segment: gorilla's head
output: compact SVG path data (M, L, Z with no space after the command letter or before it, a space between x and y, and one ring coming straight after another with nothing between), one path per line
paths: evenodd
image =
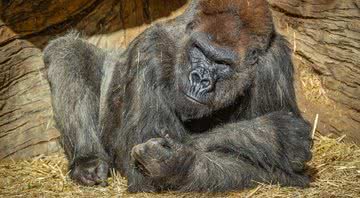
M187 37L182 40L179 49L182 49L177 58L177 64L176 69L178 97L177 104L177 109L187 118L193 119L208 115L217 110L227 107L232 104L248 90L253 84L257 67L261 67L258 63L259 58L266 53L268 47L274 30L271 16L264 0L255 0L244 3L239 1L223 0L221 6L214 0L200 1L198 12L192 21L189 22L186 28Z

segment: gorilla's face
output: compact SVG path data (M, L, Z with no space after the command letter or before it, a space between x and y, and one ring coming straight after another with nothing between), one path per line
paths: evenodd
M240 97L251 84L256 66L257 58L257 49L251 49L243 53L239 53L230 47L217 44L213 39L212 35L205 33L195 32L190 35L181 54L178 58L177 71L177 80L178 100L177 108L186 119L196 119L215 111L233 104L236 99Z
M176 82L178 94L176 106L178 112L187 119L193 119L208 115L217 110L227 107L232 104L252 85L259 58L264 55L269 45L274 30L272 24L271 17L265 17L270 14L259 5L247 4L238 12L234 12L214 6L207 1L203 1L203 11L198 14L186 27L186 38L179 42L176 65ZM246 10L251 10L264 17L264 20L258 21ZM254 6L249 8L246 6Z

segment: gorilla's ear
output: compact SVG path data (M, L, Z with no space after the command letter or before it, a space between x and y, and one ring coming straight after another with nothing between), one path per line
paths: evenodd
M257 63L259 56L259 50L256 48L252 48L254 49L250 49L247 53L246 58L247 63L252 64L250 65L255 65L253 64Z
M279 111L283 110L292 112L299 115L299 111L296 103L296 99L293 82L293 78L294 70L291 57L291 50L289 49L287 41L281 35L274 35L267 51L263 55L259 57L255 79L255 84L251 93L251 102L252 116L260 116L258 114L262 115L274 111Z

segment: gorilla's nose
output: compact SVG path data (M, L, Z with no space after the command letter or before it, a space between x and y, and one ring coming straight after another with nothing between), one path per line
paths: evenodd
M208 69L200 67L199 67L190 72L190 74L189 79L192 86L198 87L201 89L198 91L209 91L213 88L214 84L214 81L212 77L211 73Z

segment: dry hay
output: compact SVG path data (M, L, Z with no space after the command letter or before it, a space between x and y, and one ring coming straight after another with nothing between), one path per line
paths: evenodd
M74 184L69 178L67 172L67 163L63 155L59 154L50 156L40 156L30 160L18 161L4 161L0 163L0 197L209 197L210 195L216 197L360 197L360 149L357 145L341 143L343 138L334 139L320 136L322 137L316 137L313 153L313 159L309 164L309 173L314 178L310 188L304 189L281 187L274 185L259 184L257 188L244 191L218 194L181 193L173 193L173 192L157 194L148 193L134 194L130 194L126 192L126 181L117 174L113 172L113 177L109 179L109 185L107 188L95 187L85 187Z
M320 102L322 103L329 104L332 102L331 101L328 97L326 92L324 88L323 89L322 81L319 75L315 73L313 69L306 64L304 64L302 58L298 56L294 56L294 62L296 66L297 78L298 78L295 82L299 84L301 88L301 92L305 97L307 101L316 102L322 101Z

